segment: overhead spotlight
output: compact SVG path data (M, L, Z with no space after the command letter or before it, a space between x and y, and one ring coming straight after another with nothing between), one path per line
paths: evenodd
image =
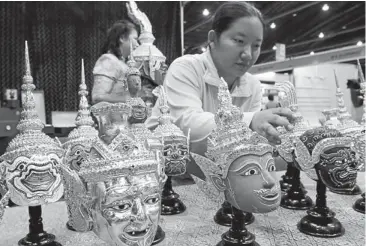
M362 41L358 41L357 44L357 46L360 46L364 43Z
M204 16L208 16L210 13L208 9L204 9L202 13Z
M293 17L296 17L298 15L295 13L294 12Z
M322 32L320 33L319 34L319 38L324 38L324 33Z
M272 49L275 50L277 49L276 45L274 45Z
M276 24L273 22L270 26L270 28L274 29L275 27L276 29Z
M328 4L324 4L322 8L323 11L328 11L329 9L329 5Z
M311 50L310 55L314 55L314 52L312 51Z
M346 26L342 26L342 29L346 29L347 27Z
M207 48L203 47L201 48L202 52L205 52L207 50L205 49Z

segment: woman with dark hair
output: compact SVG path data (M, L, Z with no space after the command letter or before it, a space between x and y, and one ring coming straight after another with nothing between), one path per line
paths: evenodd
M164 86L167 94L167 98L175 124L186 133L191 129L191 151L200 154L205 154L207 147L207 137L215 127L214 115L218 107L218 88L221 76L227 82L233 99L233 104L239 107L244 114L244 120L250 128L267 138L271 143L276 144L280 143L279 133L276 129L277 126L283 126L289 129L293 127L289 122L292 117L292 112L284 108L269 109L261 111L261 104L262 94L259 80L247 72L259 57L265 25L260 11L248 3L244 2L228 2L221 5L214 15L212 27L208 34L209 45L207 51L202 54L194 55L185 55L175 60L169 68L165 78ZM153 110L152 115L146 123L151 130L158 124L159 111L157 105Z
M108 102L113 103L126 101L129 95L128 88L126 82L126 73L128 69L128 65L126 63L131 51L131 46L134 50L138 45L138 33L135 25L126 20L115 22L113 25L108 31L107 40L102 50L102 55L97 61L93 70L94 82L92 92L92 103L94 104L100 102Z

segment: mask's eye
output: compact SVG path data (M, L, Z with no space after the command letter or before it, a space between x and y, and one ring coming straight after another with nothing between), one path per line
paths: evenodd
M153 198L149 198L145 200L145 203L148 204L156 204L159 200L159 198L155 197Z
M276 168L274 164L272 164L268 166L268 170L269 172L273 172L276 171Z
M80 155L81 153L80 149L79 151L78 149L75 153L76 155Z
M129 209L130 207L131 209L131 204L129 203L118 203L120 204L116 204L112 207L114 210L121 211L125 211Z
M258 175L259 174L259 170L254 168L250 169L244 173L244 176Z
M187 152L182 150L178 152L181 154L179 155L186 155Z
M18 167L19 170L22 171L24 170L26 166L24 162L23 162L19 164Z

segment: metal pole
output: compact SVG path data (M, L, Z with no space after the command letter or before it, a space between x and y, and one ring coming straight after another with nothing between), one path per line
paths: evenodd
M180 1L180 23L181 39L181 55L184 55L184 2L182 1Z

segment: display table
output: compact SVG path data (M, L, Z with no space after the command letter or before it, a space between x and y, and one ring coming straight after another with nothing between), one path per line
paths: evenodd
M246 228L256 235L256 241L262 246L319 246L364 246L365 236L364 232L365 216L353 210L352 205L361 196L346 196L327 192L328 202L329 207L336 213L336 217L340 220L346 231L343 237L329 239L312 237L301 233L297 230L296 223L307 213L303 211L294 211L280 208L273 212L266 214L255 214L255 222ZM220 204L216 204L206 198L196 185L186 185L173 188L179 193L188 209L182 214L171 216L162 216L161 226L166 233L166 238L158 246L214 246L221 238L221 234L229 228L214 224L213 217ZM58 242L65 246L108 246L91 232L85 233L72 232L66 229L67 213L65 202L58 202L43 207L43 219L45 231L55 234ZM28 233L28 209L24 207L13 207L6 210L3 220L0 225L0 246L16 246L18 241ZM302 181L308 191L308 195L315 201L315 182L311 180L305 175L301 174ZM364 192L365 189L364 172L358 174L358 184ZM278 178L285 173L278 172Z

